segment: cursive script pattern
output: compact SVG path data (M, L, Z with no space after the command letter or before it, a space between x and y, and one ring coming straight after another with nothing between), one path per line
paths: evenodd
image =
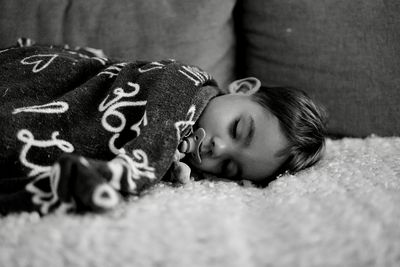
M135 83L129 82L126 84L134 90L126 93L122 88L117 88L112 91L114 96L112 99L109 94L100 104L98 108L99 112L104 112L101 121L103 127L108 131L115 134L109 139L109 150L115 154L125 153L124 148L117 149L115 145L115 140L120 136L120 132L125 128L126 124L126 117L122 112L117 109L130 106L145 106L147 103L147 101L119 101L123 98L130 98L136 96L140 90L140 86ZM147 117L145 112L140 121L132 126L131 129L135 131L138 136L140 133L139 124L143 122L143 125L147 125ZM111 125L107 120L111 117L117 118L119 122L116 126Z
M32 71L32 72L37 73L45 69L52 63L54 59L58 57L58 55L56 54L39 54L31 56L25 58L21 60L21 64L26 65L34 65Z
M43 148L55 146L61 150L65 152L70 153L74 151L73 145L67 141L56 138L60 135L58 131L53 132L50 140L35 140L34 136L29 130L25 129L21 129L17 134L17 138L25 144L21 150L20 159L21 163L25 166L31 169L28 176L34 176L44 172L49 172L51 166L44 166L36 164L31 162L27 159L27 155L29 151L32 147L38 147Z
M193 105L192 104L188 111L186 116L186 120L178 121L175 123L175 127L177 131L177 137L179 141L181 139L181 135L188 127L192 127L195 123L194 117L196 109L197 108Z
M62 113L66 112L69 108L69 104L63 101L56 101L54 102L49 103L42 105L37 105L25 107L17 108L11 113L15 114L23 112L38 113Z
M120 190L124 172L121 166L128 170L126 175L128 188L129 192L135 192L137 187L135 181L142 178L146 178L150 180L156 180L155 172L155 168L149 165L149 161L146 152L140 149L136 149L132 151L132 158L126 154L120 154L109 163L110 170L113 172L112 179L109 184L114 188Z
M198 85L202 84L211 79L210 75L207 73L201 70L196 67L192 66L182 66L182 69L179 70L179 72L186 76L189 79L194 82L195 86L200 86Z
M59 184L61 172L60 166L57 162L46 172L39 175L35 180L30 183L26 185L26 190L34 195L32 197L32 202L40 207L40 212L43 214L47 214L52 206L56 206L59 199L58 195L57 190ZM71 198L71 202L67 202L63 201L62 203L58 205L56 212L63 213L75 209L75 203ZM50 191L44 191L35 185L37 183L44 179L49 180L50 187Z

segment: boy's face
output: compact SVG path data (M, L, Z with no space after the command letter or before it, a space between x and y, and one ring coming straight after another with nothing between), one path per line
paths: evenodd
M286 148L288 141L281 129L278 120L274 115L252 99L251 95L237 94L229 94L216 97L211 100L202 114L198 122L199 126L205 130L206 136L201 146L200 154L202 159L201 163L196 163L193 159L189 159L190 163L199 170L217 175L221 177L232 179L245 179L253 181L260 181L266 178L270 175L283 163L286 158L282 156L277 155L282 149Z

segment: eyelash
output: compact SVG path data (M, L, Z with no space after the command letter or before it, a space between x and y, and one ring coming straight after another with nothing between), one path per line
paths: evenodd
M236 119L235 119L232 125L231 130L231 134L233 139L236 139L237 137L237 128L240 121L240 118ZM226 174L228 171L228 166L234 161L230 160L226 160L223 162L222 169L224 174Z
M237 137L237 128L239 121L239 119L236 119L233 124L231 131L232 136L235 140Z

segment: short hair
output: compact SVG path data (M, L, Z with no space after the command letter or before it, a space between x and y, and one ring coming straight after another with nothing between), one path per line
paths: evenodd
M270 87L262 86L259 90L252 95L254 101L258 103L277 117L281 128L290 144L284 150L279 152L279 155L286 156L287 159L270 178L274 179L279 175L285 172L294 173L304 169L313 165L321 159L325 148L326 122L326 114L324 109L313 102L309 96L302 90L290 87Z

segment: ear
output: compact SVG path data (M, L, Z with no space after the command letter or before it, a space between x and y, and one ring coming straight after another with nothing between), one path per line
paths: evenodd
M261 85L261 81L256 78L252 77L247 77L247 78L236 80L230 84L229 83L228 89L230 94L244 94L249 95L253 94L258 91Z

